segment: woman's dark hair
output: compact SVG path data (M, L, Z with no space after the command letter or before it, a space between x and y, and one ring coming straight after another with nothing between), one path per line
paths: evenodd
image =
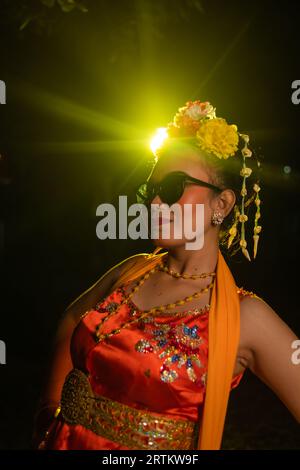
M172 137L167 139L157 153L158 159L167 154L173 149L185 151L190 148L199 155L199 160L209 174L210 183L222 189L230 189L235 192L236 202L230 213L225 218L220 228L219 237L219 241L220 247L227 249L227 242L229 235L229 229L233 224L235 216L235 208L240 207L242 199L241 193L243 177L240 174L243 164L243 157L241 152L244 142L240 137L238 149L235 155L226 159L217 157L202 150L197 143L196 139L191 137L185 138L176 138ZM252 188L255 183L259 184L260 176L260 163L253 148L249 146L252 152L252 156L246 159L246 164L252 171L251 175L246 179L247 194L245 198L245 213L248 217L249 222L245 224L246 231L252 230L250 212L251 209L256 210L255 204L251 204L254 200L256 194ZM228 251L230 255L234 255L240 249L239 242L240 238L238 234Z

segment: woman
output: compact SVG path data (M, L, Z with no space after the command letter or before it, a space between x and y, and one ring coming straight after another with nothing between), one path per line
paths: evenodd
M148 180L138 191L138 200L149 208L177 205L182 211L184 227L191 223L194 234L200 231L203 236L203 247L188 250L186 231L175 237L176 219L171 211L166 220L159 214L154 242L157 246L152 255L140 254L128 258L111 269L67 308L58 330L49 376L36 419L35 441L40 449L220 449L230 390L238 385L247 367L274 391L300 423L300 366L292 359L297 337L266 302L254 294L237 287L220 250L221 245L239 251L250 261L245 234L251 206L255 208L252 255L256 256L259 236L260 202L258 180L249 185L255 171L248 165L255 160L248 146L249 136L237 132L237 127L216 116L215 109L207 102L194 101L180 108L173 121L159 135L164 137L153 149L156 161ZM200 203L205 206L202 233L197 224L197 207ZM166 237L163 227L167 222L171 233Z

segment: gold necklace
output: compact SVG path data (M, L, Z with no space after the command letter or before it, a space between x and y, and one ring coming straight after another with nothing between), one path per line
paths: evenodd
M190 310L186 310L178 312L159 312L156 314L154 314L148 318L152 319L156 317L156 316L163 317L174 317L178 318L189 316L197 316L204 313L210 308L210 304L208 303L203 306L204 307L199 308L195 308ZM127 303L129 306L130 304L133 311L134 312L130 312L131 316L136 315L136 312L141 312L141 311L132 300L129 299ZM124 296L126 296L126 294L125 290L123 286L119 287L119 288ZM144 323L147 320L143 320Z
M164 312L165 310L173 308L177 306L183 305L188 302L196 298L200 297L202 293L206 292L213 287L214 281L213 281L207 286L198 291L193 294L175 302L159 306L154 307L151 309L143 312L137 317L128 321L121 323L120 327L114 329L107 333L100 333L100 328L112 315L116 314L119 309L122 305L126 304L133 295L144 283L149 276L155 272L160 269L161 263L159 264L146 273L138 283L131 291L123 301L119 304L105 317L101 321L96 327L96 339L97 343L106 340L110 337L116 334L120 333L121 330L142 319L147 316L152 316L150 315L156 312ZM177 312L177 314L181 314L183 312ZM174 316L176 317L176 313Z
M172 270L165 264L160 264L159 267L160 270L176 278L191 279L196 279L203 278L211 276L212 277L216 275L216 273L214 272L208 273L194 274L191 275L186 273L182 274L179 273Z
M198 308L188 311L178 312L173 313L167 312L161 313L156 316L163 317L171 317L176 319L184 317L195 317L201 315L202 315L208 311L210 307L210 304L205 304L202 308L198 309ZM145 317L147 318L141 320L144 323L152 323L154 318L155 318L155 314L154 316ZM138 320L140 320L140 317L139 318Z

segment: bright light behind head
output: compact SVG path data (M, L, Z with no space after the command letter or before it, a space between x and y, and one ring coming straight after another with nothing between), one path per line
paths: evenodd
M165 139L168 137L167 128L163 127L157 129L155 134L151 140L150 143L150 147L153 153L156 154L156 152L162 145Z

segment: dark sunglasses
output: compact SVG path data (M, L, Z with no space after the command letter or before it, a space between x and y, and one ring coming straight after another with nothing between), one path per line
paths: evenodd
M177 202L183 194L186 184L194 184L208 188L218 192L222 192L222 190L214 185L192 177L183 172L171 172L164 177L159 183L155 183L148 181L139 186L136 194L138 203L149 205L155 197L157 195L159 195L162 202L171 205Z

